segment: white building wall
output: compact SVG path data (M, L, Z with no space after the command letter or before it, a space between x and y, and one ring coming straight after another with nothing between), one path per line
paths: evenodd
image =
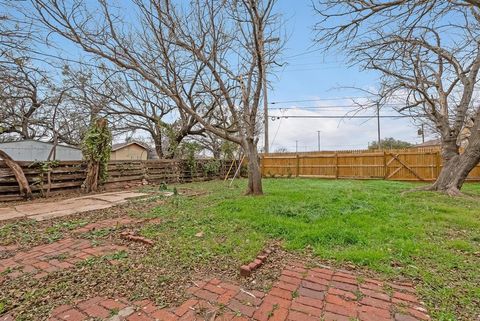
M47 160L49 154L54 144L37 141L29 140L14 142L0 143L0 149L4 151L16 161L43 161ZM65 161L82 160L82 152L78 149L66 146L57 145L56 150L56 160Z

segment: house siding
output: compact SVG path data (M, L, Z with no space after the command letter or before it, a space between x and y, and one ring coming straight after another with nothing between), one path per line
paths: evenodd
M111 153L111 160L147 160L148 152L147 150L135 144L131 144L121 148Z

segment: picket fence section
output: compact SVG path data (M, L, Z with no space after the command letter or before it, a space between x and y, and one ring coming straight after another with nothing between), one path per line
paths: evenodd
M108 178L104 185L106 189L142 183L143 178L150 183L177 183L209 180L225 176L232 161L197 160L193 162L184 160L152 160L142 161L111 161L108 165ZM18 162L22 168L31 186L33 192L39 194L51 192L61 192L76 189L80 189L86 174L86 163L82 161L62 161L47 167L45 163L27 162ZM20 199L18 184L13 174L3 161L0 161L0 202Z
M261 160L262 176L267 177L311 177L341 179L377 179L407 181L434 181L439 175L442 165L440 151L434 148L421 150L402 150L333 152L329 151L297 154L293 153L278 154L263 154ZM468 175L468 180L480 181L480 166L478 166Z

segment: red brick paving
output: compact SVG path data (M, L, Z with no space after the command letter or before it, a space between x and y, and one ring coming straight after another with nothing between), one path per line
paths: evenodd
M0 245L0 253L3 252L13 251L17 249L18 249L19 246L17 245L8 245L4 246Z
M68 238L48 244L36 246L26 251L18 252L11 258L0 260L0 273L11 271L5 275L10 278L15 278L26 273L32 274L36 278L42 277L49 273L60 270L71 268L77 262L93 257L101 256L118 251L126 249L125 247L113 245L93 246L90 240Z
M419 321L430 320L425 309L415 296L414 286L407 284L397 285L369 279L360 282L354 273L325 268L307 269L302 263L294 263L283 270L281 276L267 293L253 290L247 291L236 285L214 279L198 282L188 290L192 297L179 306L171 308L160 308L148 299L132 303L121 299L113 299L98 297L81 302L71 306L61 306L53 310L49 320L86 320L93 317L114 321L119 320L133 321L138 320L183 321L192 320L240 321L244 320L267 321L306 321L310 320L337 321ZM391 293L384 288L394 289Z
M10 270L13 270L7 274L10 278L15 278L26 273L32 274L36 277L40 277L44 276L48 273L69 268L79 261L83 260L96 256L100 256L120 250L126 249L125 247L117 246L101 246L93 247L89 240L81 239L68 238L53 243L34 247L27 251L17 253L14 257L0 260L0 273ZM110 228L139 223L145 221L126 217L120 218L108 219L89 224L73 231L78 234L101 229ZM18 246L0 246L0 252L5 252L9 250L15 250Z
M73 231L75 233L85 233L94 230L98 230L102 229L119 227L121 226L134 224L139 223L145 221L143 220L139 220L127 217L122 218L107 219L86 225Z

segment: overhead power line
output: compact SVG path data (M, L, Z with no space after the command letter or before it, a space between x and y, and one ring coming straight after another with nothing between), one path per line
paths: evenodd
M284 118L305 118L328 119L340 119L344 118L349 119L363 119L384 118L410 118L413 116L401 115L379 115L381 116L375 115L354 115L350 116L346 115L270 115L269 117L277 119ZM422 117L420 116L415 116L418 117Z
M366 99L379 98L376 96L346 96L344 97L323 98L312 99L300 100L296 100L276 101L270 102L270 104L275 104L292 103L311 102L324 101L345 100L362 99ZM401 97L399 96L390 96L393 97Z
M320 98L316 99L296 100L292 100L280 101L276 101L270 102L270 104L274 104L293 103L309 102L324 101L329 101L340 100L357 99L364 98L368 99L370 97L335 97L333 98Z
M342 108L358 108L356 109L363 107L360 105L329 105L327 106L304 106L284 107L270 107L269 110L290 110L309 109L321 109ZM406 105L401 103L396 104L392 103L387 104L383 105L383 107L402 107ZM375 106L370 106L373 107Z
M285 59L290 59L306 55L317 52L322 50L321 48L317 48L315 49L314 49L302 52L303 53L296 54L289 56L285 57Z

